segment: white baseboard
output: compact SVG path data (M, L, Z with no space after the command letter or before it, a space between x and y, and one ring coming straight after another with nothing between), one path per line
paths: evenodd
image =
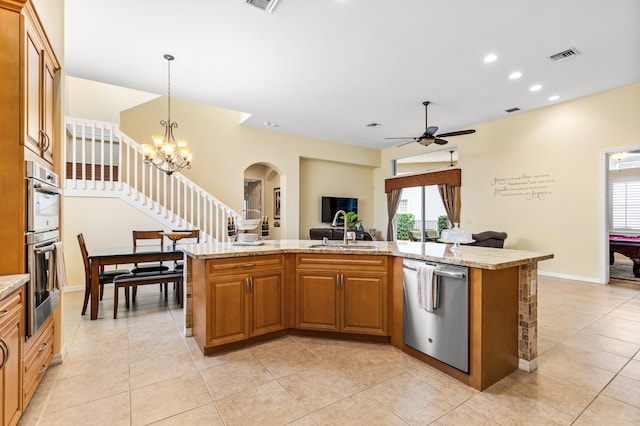
M532 360L528 361L520 358L519 360L518 369L528 372L532 372L536 370L538 367L538 359L536 358Z
M577 281L581 281L599 284L608 284L601 281L600 279L592 277L572 275L568 274L563 274L538 270L538 275L571 280Z
M84 292L85 288L85 286L67 286L63 288L63 293L82 292L80 291Z
M68 354L67 346L65 342L62 347L59 353L54 354L51 361L50 365L55 365L62 364L64 359L65 359Z

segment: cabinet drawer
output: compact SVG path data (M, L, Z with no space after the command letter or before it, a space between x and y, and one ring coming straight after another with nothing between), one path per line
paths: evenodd
M236 258L222 259L208 260L206 264L207 277L224 274L235 274L239 273L252 272L265 269L279 269L283 268L284 260L282 255L268 255L264 256L255 256Z
M354 255L345 254L343 255L317 254L296 254L296 269L329 269L371 271L376 271L387 272L388 256Z
M23 306L21 297L22 291L18 291L13 293L6 298L0 302L0 324L4 318L9 318L18 311L22 310Z
M23 387L23 403L25 407L33 396L49 365L53 356L54 326L53 317L50 317L47 324L42 326L42 331L38 338L24 358L23 363L24 368Z

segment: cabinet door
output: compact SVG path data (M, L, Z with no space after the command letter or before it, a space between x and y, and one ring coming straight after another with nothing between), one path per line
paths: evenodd
M339 313L338 292L337 288L338 282L338 271L298 271L296 286L296 295L297 299L296 308L296 327L302 329L332 331L339 331Z
M55 103L54 84L55 74L59 67L55 59L41 27L33 13L26 7L24 11L24 56L25 60L23 73L24 83L24 145L53 165Z
M41 122L43 137L43 154L44 159L53 164L54 136L54 113L55 109L54 88L55 69L48 55L43 54L42 95L41 99L42 107L42 117Z
M21 353L20 348L21 338L20 315L16 314L1 323L4 324L0 328L0 338L2 339L3 351L6 363L0 370L0 390L1 416L3 425L15 425L19 419L22 412L21 407L22 385L20 372L21 370Z
M284 282L282 270L261 273L251 275L250 281L252 296L251 336L259 335L284 329L284 317L285 313L284 304Z
M387 275L383 273L348 272L341 275L341 311L342 315L341 332L376 335L387 335Z
M217 345L244 340L249 337L248 305L249 293L249 285L248 274L216 278L218 279L208 281L207 308L208 333L207 340L207 345Z
M34 29L30 25L29 21L25 18L25 28L26 26L25 42L24 87L25 91L24 122L25 127L24 144L40 156L43 145L43 138L41 130L41 110L42 112L41 81L42 57L43 51Z

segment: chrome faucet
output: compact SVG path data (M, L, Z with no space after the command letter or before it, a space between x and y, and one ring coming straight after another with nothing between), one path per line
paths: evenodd
M344 217L343 226L343 244L346 245L348 244L347 235L347 213L343 210L338 210L335 215L332 224L333 227L337 226L337 221L340 214L342 213L343 217Z

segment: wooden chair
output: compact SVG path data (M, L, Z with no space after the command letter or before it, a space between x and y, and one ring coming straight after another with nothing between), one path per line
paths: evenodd
M88 256L88 253L83 235L81 232L77 237L83 259L85 272L85 293L81 315L85 315L91 291L91 268ZM104 284L113 282L114 278L121 275L129 274L131 272L127 269L120 269L104 271L106 270L100 271L99 280L99 299L102 300L104 291Z
M148 245L154 245L164 252L164 236L161 231L134 231L132 232L134 252L139 246ZM135 264L135 268L131 270L131 273L154 272L166 271L170 269L169 266L163 264L163 262L151 263ZM139 244L140 241L147 242L151 241L153 244Z

